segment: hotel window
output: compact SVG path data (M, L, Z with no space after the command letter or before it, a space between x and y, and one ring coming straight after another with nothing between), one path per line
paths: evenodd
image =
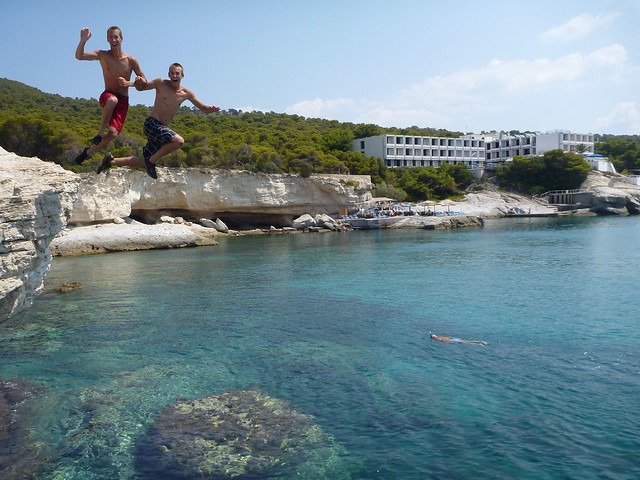
M365 148L365 141L361 141L360 143L360 147L363 151Z
M421 145L422 143L422 139L420 138L415 138L414 140L414 144L417 145Z
M446 156L450 157L453 157L455 154L454 150L448 150L448 155Z
M432 140L432 145L438 145L438 139L434 138Z
M396 137L396 144L403 144L404 142L404 141L403 137Z
M456 150L456 157L462 157L462 152L463 154L462 150Z
M409 156L413 154L413 150L409 148L408 147L405 151L405 153L408 157Z
M445 157L446 155L446 150L440 150L440 155L441 157Z
M462 146L462 140L457 139L456 141L455 139L455 145L458 146Z
M409 145L413 144L413 138L411 137L407 137L405 142L408 146Z
M428 149L423 149L423 156L429 156L430 154L430 150Z
M402 155L403 153L403 149L401 148L397 148L396 151L396 155Z
M390 136L386 137L386 143L389 144L394 144L394 142L395 138Z
M476 147L478 146L478 142L474 140L471 145L472 147Z
M387 148L387 155L394 155L394 151L395 152L394 148Z
M451 139L450 138L447 142L447 146L452 146L454 145L454 141Z
M440 146L446 146L446 139L440 139Z
M468 140L464 140L464 147L469 147L470 145L470 141Z
M485 146L485 145L484 141L479 141L479 147L484 148Z

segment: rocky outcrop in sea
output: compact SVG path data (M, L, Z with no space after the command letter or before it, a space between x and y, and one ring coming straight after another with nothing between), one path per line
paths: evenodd
M257 390L237 390L193 399L180 399L163 409L154 422L146 439L156 451L149 456L160 459L159 470L170 478L184 476L221 479L281 477L290 478L343 478L348 466L340 460L346 451L339 445L315 423L313 417L293 409L288 403Z
M66 226L77 192L80 181L79 177L55 164L43 162L36 158L23 158L0 148L0 321L30 306L34 298L42 289L44 278L49 269L51 257L49 246L54 237Z

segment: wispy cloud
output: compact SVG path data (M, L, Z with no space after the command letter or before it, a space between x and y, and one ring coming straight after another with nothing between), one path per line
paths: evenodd
M609 133L613 131L621 131L621 126L623 131L628 131L635 132L640 131L640 113L637 108L635 102L624 102L616 105L608 114L597 119L595 124L597 131L604 133Z
M618 11L612 13L593 15L586 13L573 18L562 25L554 27L540 34L541 40L550 43L565 43L577 40L586 36L596 31L610 26L619 15Z
M297 113L304 116L333 118L361 123L373 123L384 126L403 126L418 125L461 130L470 125L474 128L492 128L489 118L500 118L501 113L520 116L526 119L526 108L557 110L558 105L574 102L584 103L594 92L609 90L613 84L628 82L638 76L638 69L628 66L626 49L621 44L613 44L586 54L576 52L553 59L547 58L507 61L496 59L478 68L466 68L446 76L435 76L395 92L383 92L374 99L341 99L329 100L316 98L299 102L287 108L287 113Z

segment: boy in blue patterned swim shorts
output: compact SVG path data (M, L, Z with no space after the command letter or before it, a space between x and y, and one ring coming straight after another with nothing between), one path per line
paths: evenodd
M144 132L148 140L143 150L143 158L135 157L114 158L111 154L106 154L96 173L99 173L113 165L120 166L129 166L146 169L148 175L155 179L157 178L156 163L162 157L182 147L184 140L180 135L168 128L178 109L184 101L188 100L201 111L208 114L217 112L221 109L216 106L208 106L202 103L191 90L181 86L181 81L184 76L183 68L179 63L175 63L170 66L168 79L157 78L148 83L143 77L138 77L133 81L125 81L126 86L134 86L138 90L145 90L156 89L156 95L153 110L144 123Z

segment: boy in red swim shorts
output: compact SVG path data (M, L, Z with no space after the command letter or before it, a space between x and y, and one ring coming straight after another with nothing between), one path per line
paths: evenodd
M155 89L156 93L154 106L150 115L144 123L144 132L148 140L143 150L143 157L130 157L114 158L111 153L107 153L97 170L98 174L112 166L127 166L145 169L150 178L157 179L156 162L164 156L182 147L184 139L168 127L183 102L188 100L202 112L208 114L220 111L220 107L206 105L195 96L194 92L181 85L181 81L184 77L184 68L178 63L173 63L169 68L169 79L157 78L149 82L139 76L133 81L124 81L124 85L133 86L140 91Z
M94 146L87 147L74 159L75 163L79 164L112 141L121 131L125 121L128 108L128 87L127 82L131 77L132 71L139 77L146 79L136 58L123 52L122 47L123 37L120 28L114 26L107 29L107 40L110 46L110 50L98 50L90 52L85 52L85 45L92 35L88 28L81 28L80 40L75 55L78 60L98 60L101 64L105 86L105 90L100 97L99 102L102 109L101 121L98 133L91 141Z
M118 93L106 90L101 95L98 102L103 110L103 117L101 120L101 124L98 135L92 139L92 143L97 144L102 140L102 133L104 132L107 121L109 126L114 127L119 134L124 126L129 104L129 97ZM108 99L115 98L116 102Z

